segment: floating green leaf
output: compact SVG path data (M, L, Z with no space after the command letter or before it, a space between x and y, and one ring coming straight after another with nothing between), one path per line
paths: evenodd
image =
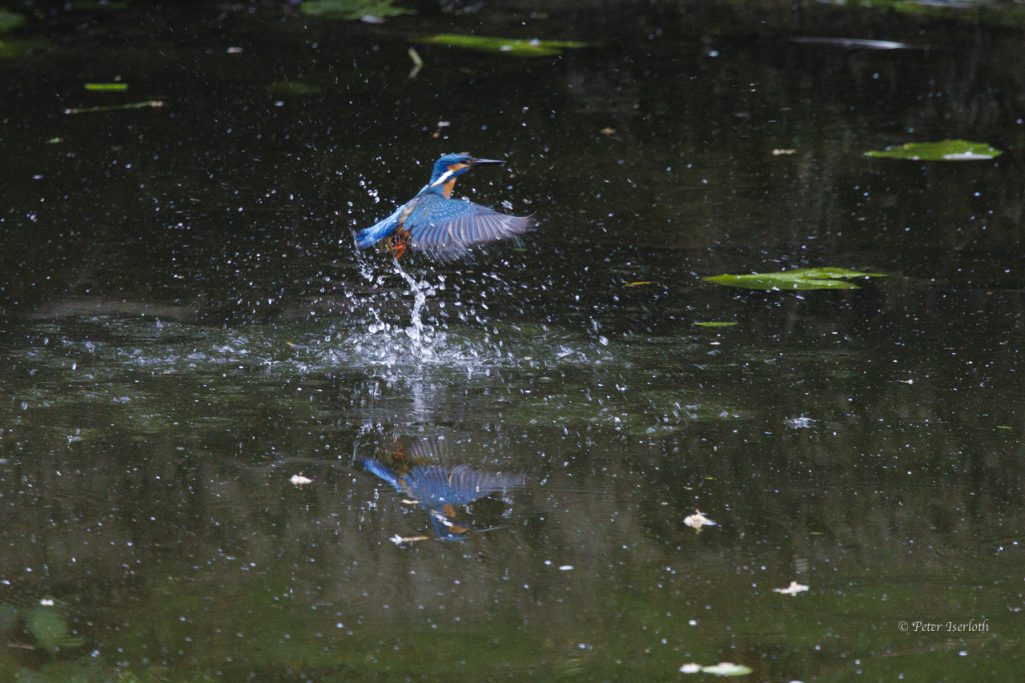
M0 40L0 59L20 57L31 52L35 45L29 41L6 41Z
M774 273L728 274L705 277L704 280L721 285L762 290L804 290L827 289L858 289L857 285L847 281L852 278L885 277L885 274L858 271L841 268L825 267L821 268L799 269Z
M736 325L739 323L732 321L708 321L704 322L695 322L694 325L699 327L708 328L718 328L731 327Z
M949 161L988 160L998 156L1003 153L986 143L973 142L962 140L945 140L937 142L908 143L883 149L866 152L865 156L876 158L887 158L929 161Z
M588 47L588 43L573 41L553 40L521 39L455 34L439 34L418 39L418 43L445 45L453 47L505 54L520 57L542 57L559 55L564 49Z
M401 7L394 6L393 0L304 0L300 6L300 11L307 15L321 18L351 20L359 20L365 17L382 17L414 14L413 10Z
M68 649L80 646L84 642L82 638L69 635L66 615L57 607L50 605L39 605L29 611L25 618L26 626L38 645L42 648L52 652L63 648Z
M934 0L837 0L837 4L853 7L869 7L906 14L944 19L950 21L968 22L985 26L1000 26L1019 29L1025 24L1025 8L1016 2L964 1L954 1L938 2Z
M110 82L112 83L85 83L84 86L85 90L95 92L123 92L128 90L128 83Z
M306 83L299 81L275 81L268 86L271 93L282 95L310 95L320 93L322 89L317 85Z
M2 8L0 8L0 33L12 30L19 27L25 23L25 18L21 15Z

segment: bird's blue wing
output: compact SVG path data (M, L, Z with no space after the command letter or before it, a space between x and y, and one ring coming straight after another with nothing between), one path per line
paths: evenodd
M425 197L413 208L404 225L411 231L411 247L443 260L451 260L462 256L474 245L508 238L523 234L531 230L536 222L530 217L521 217L504 214L468 201L433 197Z
M356 243L358 248L369 248L391 235L399 225L405 205L397 207L395 212L372 226L359 231L356 235Z
M445 505L463 506L493 493L497 493L524 484L525 478L521 475L485 472L462 465L450 469L436 466L415 466L405 479L409 489L423 505L433 508Z

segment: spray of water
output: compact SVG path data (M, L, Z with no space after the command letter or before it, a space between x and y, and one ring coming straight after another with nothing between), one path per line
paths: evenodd
M397 259L393 261L396 273L407 283L414 298L414 302L411 312L410 326L404 331L412 342L412 349L415 356L421 359L429 359L434 355L433 347L434 340L433 329L425 326L422 317L428 296L433 296L439 288L443 288L444 278L440 279L438 284L433 284L425 279L419 281L403 269Z

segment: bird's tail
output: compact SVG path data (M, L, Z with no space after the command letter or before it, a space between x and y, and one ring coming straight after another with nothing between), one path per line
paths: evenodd
M357 232L355 237L357 248L368 248L373 246L393 233L398 225L400 215L404 207L400 207L394 213L368 228L363 229Z
M389 468L379 461L372 458L367 458L363 460L363 465L365 469L386 482L398 490L402 490L397 477Z

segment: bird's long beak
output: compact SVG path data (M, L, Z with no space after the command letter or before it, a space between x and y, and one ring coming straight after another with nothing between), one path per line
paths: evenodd
M475 158L468 161L468 165L472 166L487 165L499 165L504 164L504 160L484 159Z

